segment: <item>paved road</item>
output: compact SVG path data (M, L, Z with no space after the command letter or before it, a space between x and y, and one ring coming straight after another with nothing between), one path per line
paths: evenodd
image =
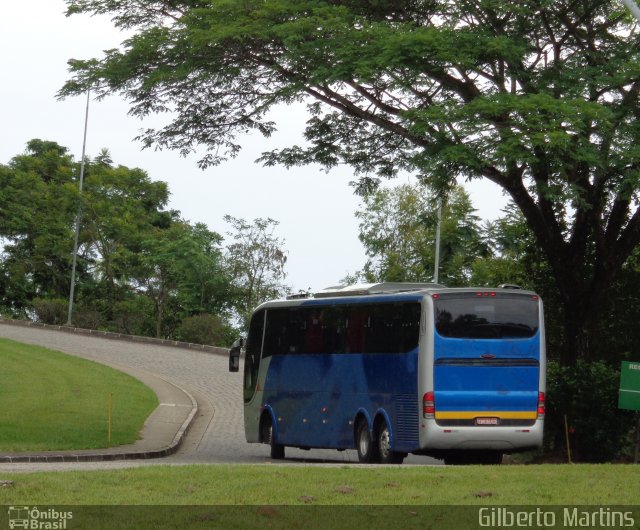
M57 331L0 324L0 336L22 342L40 345L118 367L132 367L161 377L185 389L196 398L199 408L198 415L182 447L175 455L154 461L119 463L104 463L97 467L117 467L137 465L201 463L259 463L270 462L268 447L260 444L247 444L244 437L242 402L242 377L240 373L228 373L228 357L184 349L93 337ZM357 463L356 451L300 450L287 448L287 463L314 462ZM410 456L405 462L416 464L432 464L438 462L431 459ZM48 464L43 465L25 464L24 469L60 468L60 465ZM11 464L0 468L16 470L17 464ZM77 467L88 467L78 464L73 464Z

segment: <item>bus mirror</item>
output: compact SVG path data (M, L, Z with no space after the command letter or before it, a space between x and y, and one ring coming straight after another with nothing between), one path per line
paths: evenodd
M243 339L239 337L233 344L230 349L229 356L229 372L239 372L240 357L240 353L244 343Z

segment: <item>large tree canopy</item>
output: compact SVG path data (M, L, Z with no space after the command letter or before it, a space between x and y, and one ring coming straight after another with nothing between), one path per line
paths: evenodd
M640 38L634 21L619 2L597 0L268 0L67 0L70 13L108 13L119 27L138 30L119 50L109 50L102 59L70 62L73 75L60 94L76 94L91 86L101 94L120 93L130 100L135 115L170 111L168 124L163 129L146 131L141 137L144 144L178 149L186 153L203 144L210 150L201 165L213 164L238 153L238 135L253 129L268 135L276 128L268 112L279 104L303 101L310 107L305 144L265 154L262 161L290 165L317 162L329 167L343 162L355 168L365 189L404 168L418 172L444 191L459 177L488 179L500 186L519 207L549 261L564 310L567 345L564 356L566 363L588 354L588 338L610 283L640 240L640 212L637 208L640 168Z

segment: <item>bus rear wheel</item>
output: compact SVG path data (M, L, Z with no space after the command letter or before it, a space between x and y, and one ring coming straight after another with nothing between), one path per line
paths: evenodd
M385 423L379 430L377 438L377 442L380 462L384 464L401 464L406 456L406 454L394 451L391 450L389 427Z
M262 437L263 443L270 445L270 458L277 460L281 460L285 458L285 446L280 444L275 443L274 431L273 426L272 420L268 415L263 422L263 426Z
M369 429L367 421L363 419L357 422L355 438L358 458L361 463L375 463L379 457L379 453L375 442L372 438Z

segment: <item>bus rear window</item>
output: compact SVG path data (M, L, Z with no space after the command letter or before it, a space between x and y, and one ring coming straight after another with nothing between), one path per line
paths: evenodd
M435 313L435 327L439 335L451 338L480 339L527 338L536 334L539 326L538 309L538 300L523 296L505 295L488 298L480 298L473 295L455 295L453 296L442 296L434 301Z

